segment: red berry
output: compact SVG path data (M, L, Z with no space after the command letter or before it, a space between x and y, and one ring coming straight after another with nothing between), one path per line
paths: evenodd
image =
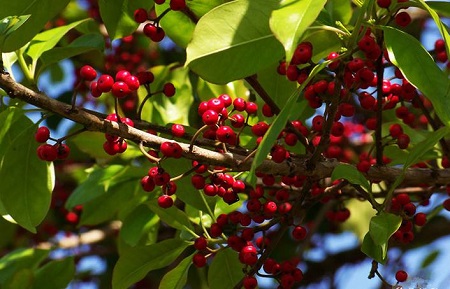
M306 238L307 232L306 228L302 226L297 226L293 228L292 235L295 240L302 240Z
M398 124L392 124L389 128L390 135L394 138L398 138L402 133L403 135L403 130L401 126Z
M257 286L258 285L257 280L254 276L245 276L243 280L243 285L244 289L255 289Z
M80 76L84 79L88 81L92 81L93 80L97 77L97 73L95 69L92 66L88 65L84 65L80 70Z
M324 119L324 117L322 115L318 115L314 117L312 121L312 126L313 130L318 131L316 132L321 132L323 127Z
M114 78L113 80L112 76L106 74L102 74L97 81L97 89L102 92L107 92L111 91L112 87L114 83Z
M35 134L35 140L40 143L45 143L50 137L50 131L47 126L42 126L38 128Z
M180 158L182 155L183 150L179 144L175 142L163 142L160 146L160 150L163 155L167 157Z
M258 109L258 107L256 103L252 102L247 102L246 105L245 110L249 115L256 114Z
M172 10L177 11L182 10L186 8L186 1L184 0L170 0L170 7Z
M70 147L65 144L58 144L60 145L55 145L57 152L57 158L62 160L67 158L69 156L70 152Z
M272 149L270 155L271 153L272 160L277 163L280 163L286 160L288 154L285 148L279 145L275 145Z
M138 23L142 23L146 21L148 17L148 15L147 11L143 8L139 8L134 11L134 20Z
M401 270L400 270L396 272L395 277L398 282L403 282L407 280L408 276L408 275L405 271Z
M198 268L204 267L206 264L206 257L201 253L195 253L193 257L193 264Z
M273 216L277 211L277 207L276 203L272 201L269 201L264 204L263 208L265 215L269 216Z
M148 37L153 41L155 42L159 42L165 37L165 33L163 29L161 27L157 27L153 24L152 23L148 23L144 26L143 30L144 34Z
M266 117L271 117L275 114L272 111L271 107L267 104L265 103L262 108L262 114Z
M417 213L414 217L414 221L415 225L419 226L423 226L425 225L427 221L427 217L425 213Z
M139 88L140 84L138 77L134 76L135 75L130 75L126 77L124 81L128 86L131 91L135 91Z
M153 191L155 187L155 184L152 177L148 176L144 176L141 180L141 185L144 191L149 192Z
M450 198L446 199L443 203L443 206L445 210L450 211Z
M196 174L191 177L191 182L194 187L199 190L202 189L204 189L205 185L205 179L202 175L198 174Z
M411 22L411 16L406 12L404 11L399 13L395 16L395 20L396 24L402 27L404 27L408 26Z
M252 245L248 246L246 246L240 251L239 255L239 259L241 262L241 263L252 266L253 265L258 261L258 258L256 249L257 248Z
M174 85L173 84L169 82L169 83L164 84L163 90L163 94L168 97L170 97L174 95L175 95L176 90Z
M236 98L235 100L234 98L233 105L235 110L240 111L244 111L246 107L246 101L242 98Z
M185 129L183 125L179 124L173 124L171 128L172 135L176 137L180 137L184 136L185 132Z
M236 128L240 128L244 126L245 122L245 117L241 114L237 113L235 114L228 119L231 121L231 125Z
M216 136L218 140L224 143L227 143L231 145L236 145L237 137L236 133L235 133L231 127L227 126L221 126L217 129L216 134Z
M148 71L141 71L136 74L138 75L136 75L140 83L141 84L145 84L152 83L154 80L154 76L152 72Z
M113 84L111 91L114 96L118 98L122 98L126 96L130 93L130 90L128 86L125 82L121 81L118 81Z
M388 8L391 4L391 0L377 0L377 3L379 7L384 8Z
M99 90L98 86L98 82L97 81L93 81L90 83L90 87L91 95L95 98L100 97L102 93L103 92Z
M170 196L166 195L161 195L158 199L157 201L159 206L162 208L168 208L172 206L173 206L173 200Z
M292 57L291 63L295 65L304 64L308 63L311 59L312 55L312 51L313 45L309 42L303 42L299 44L294 52L293 59Z
M266 133L269 128L269 125L266 123L265 122L261 121L252 126L251 129L252 133L256 136L262 136Z
M42 144L37 148L37 152L38 156L41 160L48 161L53 161L57 159L58 155L57 150L54 146L47 144Z
M215 111L210 109L206 111L202 114L202 121L207 125L214 125L218 122L219 118L219 114Z
M196 239L195 238L194 244L194 248L197 250L205 250L207 247L207 241L205 237L202 236L200 237Z
M399 135L397 139L397 145L398 145L400 149L405 149L409 146L410 140L409 136L406 134L403 133Z

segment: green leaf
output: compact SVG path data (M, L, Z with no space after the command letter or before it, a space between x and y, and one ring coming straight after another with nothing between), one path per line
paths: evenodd
M139 25L138 23L134 21L133 15L134 11L138 8L150 8L153 4L153 0L99 0L100 15L106 27L106 29L111 39L112 40L124 37L132 34L136 30Z
M384 264L386 263L387 259L383 251L383 249L381 245L375 244L375 243L368 232L364 237L361 247L361 251L369 257L373 259L379 263Z
M61 260L55 260L51 261L40 268L39 268L35 274L35 279L33 283L33 289L39 289L43 288L50 289L57 289L66 288L72 280L74 276L75 272L75 265L73 257L68 257Z
M187 56L186 65L206 80L213 83L224 84L231 81L249 76L281 60L283 56L282 46L271 32L269 25L270 14L277 4L276 0L260 1L238 0L218 6L203 16L196 26L192 40L187 47Z
M298 43L305 31L316 19L327 1L325 0L282 0L279 8L273 11L270 21L270 27L279 41L283 44L286 54L286 58L289 62L292 57Z
M93 50L104 51L104 38L101 34L95 33L90 34L82 35L76 39L67 46L63 47L54 48L43 53L40 59L42 63L38 75L43 70L50 65L58 62L62 60L76 56Z
M174 206L166 209L159 207L157 203L157 199L151 199L147 204L151 210L159 216L161 220L166 223L171 227L180 230L187 230L194 231L193 227L186 213Z
M77 21L70 24L47 30L36 35L32 40L26 51L27 54L35 61L45 52L53 48L67 32L84 22L89 20L88 18L83 20Z
M31 15L23 15L21 16L10 16L6 17L1 20L0 21L0 54L3 50L3 47L9 35L10 35L15 31L22 25L27 21L30 16Z
M150 210L148 206L142 204L137 207L127 216L123 222L123 225L120 231L120 236L128 245L132 246L136 246L141 239L141 238L155 227L158 227L159 222L159 218L154 212Z
M351 183L352 184L360 185L368 191L370 190L370 185L368 181L361 172L358 171L354 166L347 164L339 164L333 171L331 176L332 180L341 179L345 179Z
M428 1L424 3L429 6L429 7L442 15L446 17L450 17L450 4L449 2L437 1Z
M9 108L0 114L0 123L2 123L0 130L0 178L2 181L2 186L0 190L0 200L5 210L17 223L31 232L35 232L35 228L45 217L49 209L51 200L51 195L54 185L54 172L52 163L44 162L38 158L36 151L39 144L34 140L34 136L36 129L36 125L29 119L25 116L21 110L14 108Z
M404 170L405 170L412 165L417 163L421 159L423 155L427 154L439 141L450 133L450 127L446 126L448 127L443 127L429 134L426 139L425 139L413 147L410 152L404 164Z
M352 17L353 12L352 7L350 1L344 0L332 0L327 2L326 8L330 14L331 18L332 18L333 22L339 21L343 23L344 24L348 24Z
M264 136L261 142L258 147L257 152L253 160L249 175L246 180L248 182L253 186L256 184L256 179L255 172L257 167L266 159L268 154L273 146L280 133L285 127L288 120L291 114L293 107L304 88L315 75L327 66L328 62L323 62L320 64L316 65L310 73L308 79L298 88L294 91L286 102L279 115L275 119Z
M278 63L275 64L261 71L257 75L257 79L258 81L267 93L276 103L279 107L283 107L286 102L291 94L296 89L297 85L295 82L289 81L286 77L279 74L277 70Z
M124 181L123 177L127 178L126 174L127 168L121 165L111 165L104 168L98 167L94 167L92 171L88 176L86 180L81 183L74 191L70 196L66 203L66 208L70 209L76 206L76 205L83 204L100 196L106 193L110 186L116 184L120 181Z
M147 246L139 246L130 248L124 252L119 258L113 271L112 288L115 289L126 289L131 285L145 277L148 272L170 265L190 244L179 239L169 239Z
M11 278L8 281L2 288L9 289L14 289L18 288L25 289L30 289L32 288L33 280L33 271L27 268L23 268L15 272Z
M424 269L434 262L440 254L440 251L438 250L433 250L432 252L428 253L428 254L421 263L420 268Z
M163 276L158 289L183 289L186 283L189 269L192 264L192 260L194 253L184 259L173 269Z
M21 26L8 36L8 41L4 42L3 52L11 52L19 49L32 39L37 34L42 30L47 22L53 18L66 7L70 0L33 0L31 1L7 1L3 3L0 12L0 19L8 16L17 15L30 15L29 19Z
M436 112L442 122L449 126L450 124L450 110L447 109L450 107L450 82L447 76L437 65L429 53L424 48L417 39L412 36L392 27L384 27L384 37L391 62L398 67L409 82L421 91L431 101ZM414 59L413 63L410 59Z
M33 269L37 268L39 264L48 256L49 252L48 250L44 250L28 248L21 248L13 251L4 256L0 260L0 285L3 285L7 280L13 276L15 272L24 269Z
M326 30L313 30L305 33L303 41L307 41L311 43L313 47L313 53L312 62L318 63L325 58L332 52L340 51L342 45L342 41L336 33Z
M237 283L245 276L242 269L242 264L239 262L238 253L228 247L219 251L214 258L210 266L208 273L208 283L210 288L221 289L225 289L234 288Z

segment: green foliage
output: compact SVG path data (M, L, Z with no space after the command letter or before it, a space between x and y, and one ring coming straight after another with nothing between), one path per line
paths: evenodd
M194 254L193 254L183 259L175 268L174 268L164 275L159 286L160 289L164 289L168 288L175 289L183 289L186 283L189 270L192 264L192 258Z
M70 257L59 260L55 260L48 263L44 265L36 271L35 278L32 289L36 289L42 288L55 289L64 288L68 286L72 279L75 273L75 263L73 257ZM53 278L49 278L50 275Z
M7 215L21 226L32 232L36 232L35 227L43 221L49 209L51 198L51 194L54 184L54 175L52 163L46 163L39 160L36 154L36 150L38 146L33 137L36 130L36 126L31 120L26 117L20 109L14 108L9 108L0 114L0 123L2 123L0 130L0 179L2 179L2 187L0 190L0 201L5 211L3 215Z
M238 259L238 253L234 251L230 248L225 248L217 253L212 263L208 272L208 283L210 288L225 289L234 287L244 275L241 268L240 269L241 265Z
M349 183L362 186L364 188L368 191L370 191L370 185L368 181L361 172L358 171L355 167L348 164L340 164L333 170L332 177L331 175L332 180L342 179L346 179Z

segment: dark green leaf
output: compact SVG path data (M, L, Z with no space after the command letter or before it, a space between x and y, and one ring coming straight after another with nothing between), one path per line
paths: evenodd
M153 4L153 0L100 0L99 3L100 10L100 14L102 19L105 24L107 31L109 35L112 40L124 37L130 35L135 31L139 24L134 21L133 15L134 11L138 8L144 8L149 9Z
M15 289L19 288L24 289L30 289L32 288L33 280L33 271L27 268L23 268L15 272L13 275L6 283L2 288L9 289Z
M4 1L0 10L0 19L8 16L19 15L30 15L29 19L15 31L8 36L8 41L4 43L3 52L9 52L17 50L23 46L32 39L35 35L39 33L48 21L55 17L58 13L66 7L70 0L34 0L30 1Z
M399 68L407 80L421 91L431 101L436 112L440 118L446 125L450 125L450 110L447 108L450 107L450 82L447 76L437 65L431 56L420 43L419 41L412 36L392 27L384 27L384 37L391 62Z
M448 17L450 17L450 4L449 2L437 1L426 1L426 3L429 7L437 12L442 15Z
M440 251L438 250L434 250L428 254L422 262L420 266L422 269L427 267L435 261L440 254Z
M28 248L22 248L13 251L4 256L0 260L0 287L10 278L12 277L15 272L21 269L33 269L37 268L39 264L48 256L49 252L48 250L43 250Z
M351 183L352 184L360 185L368 191L370 190L370 185L368 181L361 172L358 171L354 166L347 164L339 164L333 171L331 176L332 180L341 179L345 179Z
M48 212L51 200L51 194L54 184L54 172L52 163L44 162L38 158L36 151L39 144L34 139L34 134L36 130L36 125L28 119L20 109L10 108L0 113L0 123L2 123L0 130L0 178L2 181L2 186L0 190L0 200L7 213L20 225L30 231L35 232L35 228L44 218Z
M187 57L186 64L204 79L210 82L224 84L231 81L249 76L281 60L283 56L282 46L272 33L269 27L270 14L276 6L278 1L260 1L238 0L221 5L204 15L199 21L195 29L193 37L187 48Z
M337 21L343 22L341 23L346 24L351 20L353 12L351 2L346 0L332 0L327 2L326 8L328 11L334 23Z
M234 288L237 283L245 276L242 269L243 265L239 262L238 253L227 247L227 248L220 250L215 256L210 266L208 273L208 283L210 288L221 289L227 289Z
M192 260L194 253L184 259L173 269L163 276L158 289L183 289L186 283L189 269L192 264Z
M379 263L384 264L386 263L387 259L383 249L381 245L376 244L371 237L369 233L367 233L364 237L361 248L361 251L369 257L373 259Z
M181 210L174 206L166 209L159 207L157 203L157 199L152 199L147 203L151 210L159 216L161 220L166 223L171 227L180 230L188 230L193 231L193 227L187 215Z
M113 272L112 289L126 289L131 285L145 277L147 273L153 270L165 267L172 263L190 244L179 239L169 239L147 246L139 246L130 248L124 252L119 258Z
M296 82L289 81L286 77L279 74L277 70L278 63L275 64L261 71L257 75L257 79L258 81L267 93L275 102L279 107L283 107L289 97L296 88L297 86Z
M267 131L258 147L258 150L252 163L251 169L249 175L246 180L248 182L253 186L255 185L256 181L255 171L258 166L266 159L268 154L273 146L280 133L285 127L295 103L300 95L300 93L304 88L309 81L320 71L327 66L328 62L323 62L320 64L316 65L309 75L308 79L295 91L294 91L286 102L280 113L273 122L270 127L268 131Z
M43 288L50 289L57 289L66 288L72 280L74 276L75 272L75 265L73 257L68 257L61 260L57 260L51 261L43 266L36 271L32 289L39 289Z
M192 38L192 36L195 28L195 24L186 14L181 11L170 11L161 19L160 24L167 36L179 46L185 49ZM163 4L159 5L155 5L155 10L157 15L161 15L166 9L170 9L169 2L168 0ZM192 2L187 2L188 8L190 5L190 3L195 3L194 1Z
M325 58L332 52L340 51L342 45L342 41L336 33L326 30L317 30L305 33L304 37L304 41L307 41L311 43L313 47L313 56L312 58L313 62L318 63Z
M131 246L136 246L143 236L149 232L154 227L158 227L159 221L159 217L145 205L140 205L127 216L123 222L123 225L120 231L120 236L125 242Z
M270 27L279 41L283 44L286 54L286 59L290 61L297 46L298 42L308 27L314 22L327 1L325 0L282 0L279 8L273 11L270 21Z

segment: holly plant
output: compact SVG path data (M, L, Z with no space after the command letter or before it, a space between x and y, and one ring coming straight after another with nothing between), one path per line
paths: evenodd
M449 235L450 187L450 61L450 33L443 19L450 16L450 3L419 0L204 0L20 0L3 2L0 11L0 215L0 288L81 288L86 281L97 288L158 288L162 289L201 288L225 289L236 288L304 288L322 283L336 289L335 274L340 268L369 259L368 282L387 288L399 288L413 277L409 265L391 251L405 252ZM352 232L358 241L357 247L336 253L328 251L325 242L344 232ZM421 41L428 26L436 30L432 44ZM421 267L425 271L441 252L433 250ZM95 270L86 265L94 259L103 264Z

